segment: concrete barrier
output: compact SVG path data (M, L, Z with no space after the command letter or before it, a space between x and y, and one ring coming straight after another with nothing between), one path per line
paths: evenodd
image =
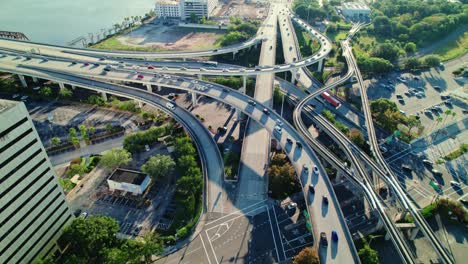
M208 29L216 29L227 30L228 27L225 25L212 25L202 24L188 23L184 23L182 22L177 25L180 27L191 28Z

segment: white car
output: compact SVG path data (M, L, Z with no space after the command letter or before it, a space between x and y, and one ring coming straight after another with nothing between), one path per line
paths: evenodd
M454 181L450 181L450 184L456 187L461 188L462 186L462 184L458 182Z
M282 128L280 126L276 125L274 129L276 130L274 131L277 131L280 135L282 132Z
M292 202L288 204L287 207L288 210L295 209L297 207L297 203Z
M433 161L426 159L425 158L422 162L427 165L432 165L435 163Z
M167 101L166 106L168 109L173 110L175 109L175 105L172 103L168 102Z
M145 151L149 152L150 150L150 149L149 145L145 145L144 148L145 146Z
M317 166L314 165L314 172L315 174L319 174L320 171L319 171Z

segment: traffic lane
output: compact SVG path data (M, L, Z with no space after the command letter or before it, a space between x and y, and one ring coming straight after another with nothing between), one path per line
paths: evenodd
M216 206L216 198L221 194L223 194L222 182L223 168L221 156L217 147L206 128L195 118L191 114L180 108L176 108L172 114L183 124L190 127L199 136L195 140L200 140L199 151L204 151L206 158L210 158L217 157L218 162L211 162L207 163L208 178L212 184L209 185L209 192L207 202L215 207L209 206L209 209L216 211L222 211L222 205ZM103 89L109 93L116 94L120 96L127 97L131 94L131 98L158 106L165 112L172 113L164 106L167 100L154 94L150 94L143 90L129 87L125 87L125 88L109 84L91 80L86 80L88 84L100 88L99 90ZM82 78L74 77L68 77L77 81L82 81ZM192 137L196 136L194 133Z
M270 110L268 115L262 112L264 107L259 104L252 106L248 104L249 97L234 91L227 93L222 92L223 86L215 85L203 93L208 96L214 97L239 109L243 110L252 118L263 125L272 133L276 123L274 120L280 119L284 125L280 142L298 172L302 170L303 164L307 164L311 168L314 163L318 166L322 180L318 182L317 190L316 194L320 196L326 195L331 198L331 202L327 208L327 214L321 218L314 218L314 224L322 231L326 231L329 237L332 230L335 230L342 239L338 242L343 249L339 252L338 258L349 259L354 257L352 251L354 246L350 240L345 245L346 238L344 229L347 228L338 209L334 205L337 201L330 183L326 177L325 171L321 166L317 158L312 151L304 142L298 133L278 115ZM300 149L296 148L293 149L286 141L286 137L290 137L301 142L304 147ZM320 215L322 210L322 205L317 203L313 203L309 210L312 211L312 215ZM117 78L113 77L117 80L124 81L129 81L126 77ZM307 184L304 188L305 194L309 193ZM330 259L337 258L337 255L329 254ZM61 69L60 62L57 62L58 66L57 68ZM152 83L157 85L162 83ZM175 85L170 85L177 89ZM98 75L93 77L99 77L100 73ZM108 74L105 78L109 78ZM191 84L183 82L187 85ZM201 82L206 84L208 82Z

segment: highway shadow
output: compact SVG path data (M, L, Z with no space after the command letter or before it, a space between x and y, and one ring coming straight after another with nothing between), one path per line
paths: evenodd
M293 162L295 162L301 157L303 149L302 151L302 148L298 148L296 144L295 150L294 148L293 158Z
M322 217L325 218L328 213L329 208L328 207L329 205L328 204L324 202L323 197L322 199Z
M332 259L335 259L337 255L338 249L338 243L333 241L331 238L330 242L331 248L331 255Z
M323 264L327 263L327 259L328 247L326 247L322 246L321 242L319 242L318 249L319 256L320 260L320 263Z

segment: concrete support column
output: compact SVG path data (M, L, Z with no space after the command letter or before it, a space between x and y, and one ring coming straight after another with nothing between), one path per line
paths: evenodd
M379 230L383 228L383 222L379 217L378 220L376 227L376 230Z
M65 88L64 83L60 83L62 82L58 83L60 88L60 90L66 89Z
M23 87L23 88L27 88L28 86L24 76L22 75L18 75L18 76Z
M75 85L71 85L72 90L75 90L76 88L76 86Z
M317 71L320 72L324 71L323 70L324 59L322 59L318 61L318 67Z
M242 117L242 111L238 109L236 109L237 119L238 120L240 120Z
M186 58L184 56L183 61L186 61Z
M237 52L233 52L233 61L235 58L235 54L236 56Z
M202 80L203 77L202 74L199 74L197 75L199 80Z
M162 88L161 87L160 85L155 86L157 87L157 91L159 91L160 92Z
M32 77L33 82L37 83L38 81L39 80L35 77Z
M193 106L196 106L197 104L197 96L195 92L193 92L191 93L192 101Z
M139 101L138 102L139 109L140 108L144 107L143 106L143 102Z
M411 230L410 238L408 239L413 240L416 238L416 237L419 231L419 227L415 227L415 228Z
M243 77L243 84L241 92L244 94L246 93L246 89L247 77L245 74Z
M291 73L291 83L294 84L296 79L297 70L292 70Z
M105 92L101 92L102 99L105 101L109 100L107 98L107 94Z
M151 84L146 84L147 91L151 93L152 92L152 88Z

